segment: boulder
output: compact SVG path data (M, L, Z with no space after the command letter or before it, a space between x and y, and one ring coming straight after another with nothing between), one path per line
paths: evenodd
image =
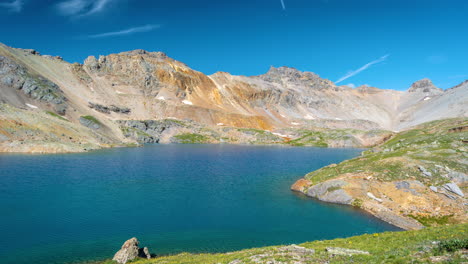
M464 193L462 191L458 186L456 183L450 182L452 183L448 183L444 185L443 184L443 188L462 197L464 197Z
M294 253L298 255L310 255L315 254L315 250L313 249L303 247L293 244L291 245L278 248L278 251L285 252L289 252Z
M418 168L424 176L428 177L432 177L432 173L427 170L422 166L418 166Z
M346 186L348 183L342 180L331 180L315 185L308 189L306 195L312 197L316 198L322 201L341 204L350 204L353 199L345 190L341 189L341 187Z
M142 248L140 248L139 251L139 257L149 259L151 259L151 255L148 248L146 247Z
M138 244L139 246L139 241L135 237L128 240L124 243L119 251L114 255L113 260L121 264L124 264L135 259L139 256L139 249Z
M468 182L468 175L464 173L455 171L450 171L448 175L449 178L453 181L458 184L463 184Z
M119 251L114 255L113 260L121 264L124 264L130 261L134 260L138 257L149 259L151 258L151 255L148 248L147 247L141 248L139 248L139 241L135 237L128 240L124 243Z

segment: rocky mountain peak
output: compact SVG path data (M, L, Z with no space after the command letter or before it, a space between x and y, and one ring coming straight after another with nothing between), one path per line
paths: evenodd
M435 86L430 79L426 78L423 79L418 81L417 81L411 85L411 86L408 90L408 92L417 92L437 94L443 92L443 90Z
M317 74L310 72L303 72L298 70L298 69L291 67L284 66L276 68L277 67L271 66L269 70L266 74L260 76L267 79L270 78L274 78L272 79L278 78L299 79L297 78L315 79L320 78Z
M285 66L277 68L272 66L267 73L264 74L257 77L267 82L276 83L285 86L291 86L289 85L298 86L302 86L309 87L315 90L330 89L340 89L330 81L326 79L322 79L319 75L311 72L303 72L294 68Z
M143 55L144 55L152 57L164 59L168 57L164 52L150 52L145 50L139 49L134 50L120 53L118 55L128 56Z

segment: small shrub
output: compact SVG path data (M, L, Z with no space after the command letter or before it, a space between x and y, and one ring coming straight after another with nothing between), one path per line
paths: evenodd
M361 199L357 198L352 201L351 205L355 207L362 208L363 202Z
M435 252L433 253L437 254L441 254L447 252L453 252L464 249L468 249L468 239L466 238L464 239L453 239L449 240L441 241L438 245L434 250Z

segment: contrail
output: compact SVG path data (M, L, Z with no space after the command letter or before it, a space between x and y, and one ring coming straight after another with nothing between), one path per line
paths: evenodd
M387 54L376 60L370 62L366 64L360 68L356 70L350 72L335 82L336 84L341 82L353 76L354 76L367 69L371 66L378 63L385 61L389 56L389 54Z
M284 0L279 0L281 1L282 9L285 10L286 10L286 6L285 5Z
M98 34L90 35L86 36L86 38L101 38L117 36L128 35L136 33L148 32L154 30L161 27L159 26L161 25L147 25L145 26L135 27L118 31L102 33Z

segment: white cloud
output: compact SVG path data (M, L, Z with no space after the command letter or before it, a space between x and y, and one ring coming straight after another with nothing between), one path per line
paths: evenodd
M84 0L70 0L68 1L62 2L57 5L57 8L59 12L63 15L76 15L83 11L88 5L88 3Z
M387 54L376 60L372 61L368 63L356 70L350 72L335 82L335 83L339 83L349 78L354 76L367 69L373 65L384 61L390 56Z
M89 12L84 15L89 15L93 14L98 13L104 10L105 8L112 0L96 0Z
M9 10L11 12L21 12L24 4L24 1L22 0L16 0L12 1L6 2L1 2L0 4L0 8L5 8Z
M68 0L60 2L56 5L57 11L58 9L59 14L66 16L82 17L96 14L106 10L106 9L113 0L98 0L94 1L90 0Z
M355 87L356 89L356 85L352 83L350 83L345 86L347 86L354 89Z
M135 27L122 30L118 31L108 32L90 35L86 36L86 38L101 38L117 36L129 35L131 34L147 32L160 28L160 25L144 25L146 26Z
M286 6L285 5L284 0L279 0L281 1L282 9L285 10L286 10Z

